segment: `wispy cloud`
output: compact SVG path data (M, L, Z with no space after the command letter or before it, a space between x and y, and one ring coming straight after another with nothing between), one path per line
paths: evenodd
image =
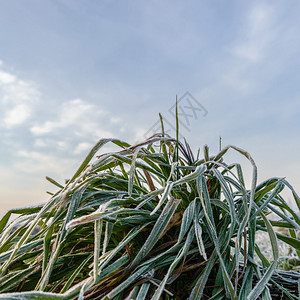
M47 171L47 172L52 173L54 172L59 174L67 174L71 167L76 163L75 159L64 157L65 158L60 158L53 154L48 153L44 153L36 151L22 150L16 153L19 159L15 159L14 165L15 169L19 170L25 173L35 174Z
M264 57L265 51L268 46L275 37L274 33L274 21L275 15L272 7L267 5L263 3L259 3L254 5L246 17L246 21L244 26L241 30L242 34L241 43L234 48L234 53L241 57L246 59L252 62L258 61Z

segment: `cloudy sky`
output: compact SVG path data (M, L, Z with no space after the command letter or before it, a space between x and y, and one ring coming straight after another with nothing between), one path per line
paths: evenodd
M232 144L248 150L257 162L260 180L273 176L286 177L300 193L299 175L300 165L298 156L300 152L299 130L300 104L300 2L295 0L273 1L132 1L26 0L1 0L0 5L0 160L0 215L9 208L43 202L48 199L47 190L55 190L45 179L46 174L60 182L71 176L94 143L101 137L117 137L132 143L140 140L155 127L159 111L163 114L171 128L174 121L172 110L176 95L182 100L181 123L181 132L188 140L195 151L206 143L214 154L217 150L221 135L223 145ZM227 159L236 159L232 153Z

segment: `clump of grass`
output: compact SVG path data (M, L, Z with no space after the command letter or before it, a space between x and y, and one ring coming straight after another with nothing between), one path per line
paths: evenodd
M300 211L300 198L284 178L272 178L257 185L257 169L254 161L248 152L234 146L225 147L216 155L210 155L208 146L204 146L203 157L194 157L189 146L163 134L154 136L135 146L116 139L101 139L91 150L73 177L64 186L49 178L59 189L46 204L9 211L0 222L0 299L191 299L272 299L271 283L288 299L297 299L297 279L287 279L295 289L285 288L285 279L278 275L277 267L279 261L278 238L296 249L299 256L300 242L295 236L300 226L299 212L293 211L281 195L283 188L289 188ZM250 189L246 188L241 166L236 163L228 165L223 160L227 151L236 151L248 159L252 170L252 184ZM268 260L255 242L255 236L258 230L267 231L273 253L273 260ZM107 143L112 143L120 147L120 151L94 156ZM280 234L274 230L274 226L287 228L290 234ZM268 218L271 212L277 216L278 220ZM10 218L12 214L16 215L15 219Z

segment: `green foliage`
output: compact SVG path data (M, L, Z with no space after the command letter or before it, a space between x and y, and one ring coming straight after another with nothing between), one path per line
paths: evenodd
M233 146L227 146L216 155L210 156L208 147L204 146L204 157L195 159L187 143L183 146L177 139L173 139L164 134L152 137L140 144L133 146L116 139L102 139L95 145L70 181L64 186L49 178L47 179L61 189L44 205L9 211L0 222L0 299L176 299L258 299L271 299L268 283L272 281L280 260L278 248L278 238L300 252L300 243L295 234L300 228L299 212L292 211L281 195L283 188L290 189L297 205L300 210L299 197L287 181L281 178L272 178L258 185L256 165L248 152ZM226 165L223 156L229 151L236 151L248 159L252 170L252 182L250 190L245 187L242 169L239 164ZM269 261L255 242L255 236L258 230L267 231L273 253L273 259ZM121 147L120 151L94 157L99 149L109 142ZM291 293L276 281L277 286L289 299L297 299L297 295ZM274 226L288 228L289 234L276 233ZM268 219L272 211L278 217L276 221ZM12 214L16 217L11 221Z

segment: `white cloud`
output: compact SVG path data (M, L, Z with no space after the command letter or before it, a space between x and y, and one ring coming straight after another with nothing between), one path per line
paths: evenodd
M248 15L246 21L245 27L241 29L242 37L239 44L234 47L233 51L235 54L252 62L258 61L264 57L266 48L274 38L274 32L273 28L274 18L274 13L271 7L263 4L259 4L253 6Z
M67 150L69 146L69 144L65 141L59 141L58 140L57 145L60 150Z
M269 21L270 23L271 12L271 8L263 4L259 4L254 6L250 12L249 17L251 33L252 36L256 36L261 33L260 32L268 27Z
M60 112L58 119L54 121L47 121L41 124L37 124L30 129L33 134L37 136L45 135L59 130L66 129L72 130L72 134L74 133L78 136L91 136L99 138L106 136L111 136L110 132L102 128L98 128L101 126L107 127L108 123L113 123L115 124L119 122L119 120L115 119L108 121L109 115L103 111L96 106L88 102L81 99L77 99L69 101L63 103Z
M47 121L43 124L39 125L36 125L31 128L31 132L36 135L41 135L49 133L57 129L64 128L68 127L72 125L76 125L77 122L86 120L88 122L89 114L94 110L94 106L80 99L76 99L63 103L60 115L58 120L54 121Z
M10 110L7 111L4 117L4 123L8 129L16 125L18 125L24 122L30 115L30 108L27 106L23 104L19 104L21 105L17 105Z
M81 143L79 143L76 147L74 151L74 154L80 154L84 152L86 152L91 149L93 145L89 143L83 142Z
M31 132L36 135L42 135L50 132L57 127L61 127L57 124L53 122L47 121L42 125L38 126L40 125L33 126L31 129Z
M47 147L48 143L45 139L43 139L39 138L35 140L34 143L35 146L40 148Z
M15 76L9 73L2 71L0 71L0 84L9 84L15 82L16 78ZM1 63L0 66L2 65Z
M34 142L34 146L38 148L47 148L48 151L53 148L56 149L66 151L66 150L70 150L70 143L64 140L58 140L51 138L36 138Z
M30 118L34 104L38 102L39 96L39 91L33 83L20 79L16 75L0 69L0 125L4 126L5 128L10 129L18 125L20 125ZM0 66L3 69L3 64L1 61Z
M33 174L40 173L48 172L49 173L64 174L67 176L71 167L76 163L76 160L64 157L65 158L60 158L55 155L41 153L36 151L20 150L22 151L18 151L17 156L20 160L16 159L14 165L15 168L20 171ZM46 175L48 174L43 174Z

